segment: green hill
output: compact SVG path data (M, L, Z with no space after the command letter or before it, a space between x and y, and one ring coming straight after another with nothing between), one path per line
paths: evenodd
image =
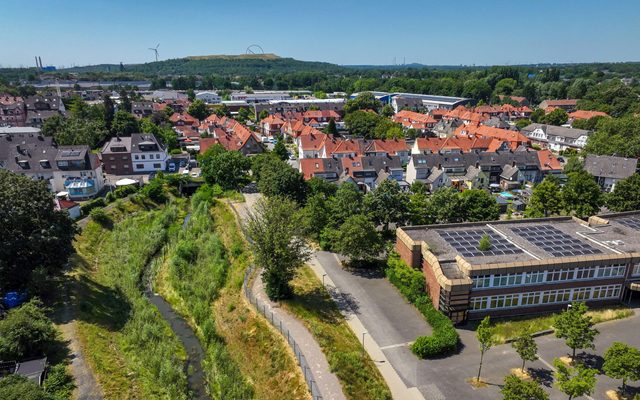
M244 75L263 75L271 73L284 73L300 71L312 71L335 72L343 71L344 67L329 63L296 60L292 58L283 58L273 54L245 54L241 55L218 55L196 56L139 64L124 64L124 71L131 73L139 73L147 75L200 75L215 74L227 76ZM101 64L97 65L70 68L59 70L59 72L89 73L94 72L120 72L120 64Z

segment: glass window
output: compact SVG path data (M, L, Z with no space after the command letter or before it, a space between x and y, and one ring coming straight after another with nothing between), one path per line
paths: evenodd
M529 292L531 293L526 293L522 294L522 298L521 305L525 306L526 305L533 305L538 304L540 296L540 292Z
M487 307L487 297L475 297L477 298L472 298L471 303L471 309L473 310L477 310L486 309Z
M534 272L526 273L524 280L525 285L526 284L531 284L542 283L544 280L544 271L540 271L538 272Z
M575 301L583 301L589 299L591 288L580 288L578 289L574 289L573 293L573 297L572 300Z
M144 164L136 164L136 168L141 169L143 169L144 168Z
M479 276L474 278L474 283L473 287L475 288L479 288L490 287L491 277L490 275L482 275L484 276Z
M154 163L153 166L155 169L159 169L161 168L161 164L157 163Z
M576 269L576 279L589 279L594 277L595 273L596 267L581 267Z
M632 274L633 276L637 276L640 275L640 263L639 263L635 265L634 265Z
M145 155L141 155L141 159L144 160L145 160L146 156Z

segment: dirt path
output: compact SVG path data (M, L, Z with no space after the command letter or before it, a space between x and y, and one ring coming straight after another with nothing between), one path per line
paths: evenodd
M74 379L76 387L72 395L74 399L83 400L102 400L104 397L100 386L94 376L92 371L85 358L81 346L77 331L77 325L74 307L68 297L64 305L60 310L56 319L57 325L68 348L70 361L69 370Z

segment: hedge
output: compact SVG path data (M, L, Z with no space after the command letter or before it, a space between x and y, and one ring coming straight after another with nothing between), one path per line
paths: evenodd
M426 291L424 276L421 272L409 267L401 260L397 254L392 253L389 258L385 272L388 279L399 290L402 295L420 311L433 330L433 334L429 336L419 336L410 348L414 354L421 358L435 357L455 351L458 345L459 337L451 320L439 311L435 309Z
M81 206L81 211L82 215L89 215L90 211L94 209L94 208L103 207L106 205L104 198L97 198L95 199L87 202L82 205Z

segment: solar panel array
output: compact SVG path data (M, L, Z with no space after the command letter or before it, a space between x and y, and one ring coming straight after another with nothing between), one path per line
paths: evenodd
M560 257L594 254L602 253L600 250L569 235L549 225L537 225L533 226L512 228L513 232L550 254Z
M640 230L640 217L626 217L624 218L615 219L615 222L616 221L623 225L633 229L636 230Z
M442 230L437 232L442 238L464 257L494 256L499 255L504 255L521 253L523 251L492 230L488 229L477 229L475 230L453 231ZM489 236L491 245L490 250L484 251L479 250L479 242L484 235Z

